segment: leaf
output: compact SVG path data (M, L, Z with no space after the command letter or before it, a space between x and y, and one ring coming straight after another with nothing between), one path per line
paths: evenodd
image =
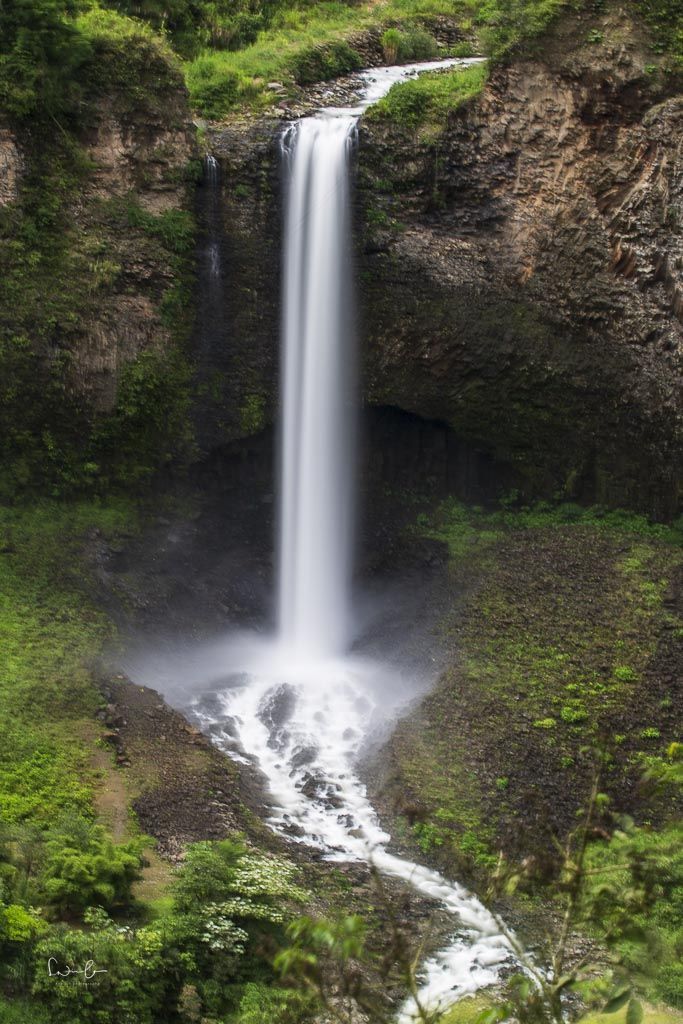
M475 1024L499 1024L507 1018L511 1011L511 1007L507 1004L501 1004L501 1005L490 1008L483 1011L476 1017Z
M641 1024L643 1017L643 1011L641 1003L637 1000L632 998L629 1002L626 1017L626 1024Z
M630 998L631 994L630 988L627 988L608 1001L604 1008L603 1012L608 1013L612 1013L616 1012L622 1008Z

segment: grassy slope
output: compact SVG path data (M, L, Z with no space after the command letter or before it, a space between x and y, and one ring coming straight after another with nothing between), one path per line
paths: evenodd
M468 997L462 1000L449 1012L445 1015L440 1024L474 1024L481 1013L487 1010L490 1005L484 996ZM645 1005L642 1024L681 1024L683 1017L678 1013L667 1008L649 1006ZM626 1007L616 1013L604 1014L590 1013L581 1018L581 1024L626 1024Z
M462 604L444 623L445 640L452 650L451 666L436 689L400 725L389 746L390 766L384 781L384 800L399 814L398 829L406 840L451 871L487 875L501 848L518 863L531 856L541 873L550 871L554 855L553 836L567 834L585 802L596 762L596 748L608 751L601 787L611 796L613 811L633 813L639 823L664 823L675 808L639 784L649 758L661 756L680 735L680 666L683 661L683 608L680 601L683 554L680 529L648 525L642 520L615 513L605 516L568 507L557 511L484 513L452 502L444 505L436 516L420 520L419 530L448 544L455 592L466 591ZM671 931L671 955L676 956L675 928L667 918L662 927ZM679 983L673 978L664 988L676 992Z
M358 36L360 32L398 26L401 31L433 25L436 20L445 19L459 30L462 42L449 51L462 56L477 52L501 61L530 46L562 11L582 8L599 15L607 0L517 0L512 4L499 0L390 0L350 4L329 1L309 6L278 9L269 26L260 32L254 42L233 51L205 50L185 67L192 103L209 118L220 118L236 108L261 110L283 98L281 93L267 90L268 81L282 82L291 96L296 78L297 60L300 56ZM683 67L683 16L675 0L636 0L636 13L646 21L652 36L653 72L660 66L667 73L680 74ZM422 101L431 93L434 102L425 104L431 120L440 124L446 111L465 98L462 88L451 83L450 90L442 83L421 85ZM402 120L406 110L410 119L415 117L415 103L398 98L414 89L413 85L395 87L393 103L384 104L382 117ZM320 78L331 77L354 69L353 62L344 67L343 60ZM603 39L596 32L590 41L599 46ZM392 61L391 47L385 47L387 63ZM477 92L471 79L469 94ZM448 96L455 89L459 95Z
M24 820L47 824L61 807L89 808L92 802L94 777L90 764L92 746L97 734L93 717L100 701L87 666L98 654L104 641L112 639L112 627L89 600L79 560L88 532L96 529L109 537L136 528L137 513L133 504L122 500L105 505L44 503L29 509L0 509L0 718L5 726L0 734L0 819L6 823Z

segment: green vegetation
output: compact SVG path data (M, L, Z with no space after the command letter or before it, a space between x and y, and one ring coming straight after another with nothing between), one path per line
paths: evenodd
M140 864L133 843L105 850L99 829L72 817L60 830L49 830L44 836L15 832L0 850L0 948L3 952L0 985L18 995L35 1013L30 1020L41 1019L43 1009L52 1024L118 1024L122 1019L148 1024L164 1019L196 1019L184 1013L229 1014L234 1024L251 1024L258 1009L273 1008L273 1022L306 1021L307 999L278 985L264 949L284 937L284 928L298 903L308 895L293 883L294 867L279 858L259 855L239 841L196 844L188 849L186 861L177 872L172 905L162 919L143 925L130 914L137 909L131 904L130 882ZM69 923L47 924L45 911L50 907L58 911L86 907L83 928ZM86 964L100 973L86 978L73 975L55 976L71 967L82 972ZM114 905L120 910L115 920L104 908ZM21 1002L15 1019L21 1020ZM129 912L122 924L121 911Z
M253 1024L264 1009L282 1024L305 1022L308 1000L278 985L270 964L271 950L284 941L284 928L308 893L297 884L292 864L255 851L241 842L199 843L189 849L169 899L146 905L134 895L149 840L137 834L134 820L129 823L127 838L114 841L94 816L94 793L98 777L93 765L94 746L100 731L94 716L101 703L90 669L105 643L114 640L113 627L91 602L89 572L81 554L85 544L104 537L111 543L138 530L143 517L132 501L109 500L107 504L50 502L0 511L0 763L0 1021L48 1021L52 1024L118 1024L123 1018L151 1024L193 1005L208 1015L230 1015L235 1024ZM55 972L71 965L81 970L88 960L105 972L86 985L78 975L56 980L45 967L51 957Z
M655 50L659 54L670 60L670 65L664 65L666 69L679 73L683 72L683 11L678 0L636 0L636 5L653 33Z
M610 931L613 945L623 966L631 977L650 979L646 982L648 995L683 1010L683 826L678 822L669 823L659 831L647 827L635 828L630 820L625 819L609 842L592 843L588 848L589 893L591 900L600 901L603 932Z
M367 114L368 119L386 121L413 129L419 129L423 137L439 133L447 124L449 114L478 94L484 86L487 76L487 68L484 63L460 69L423 74L416 78L394 86L385 98L373 106Z
M433 59L437 56L438 50L437 42L431 34L423 29L413 28L406 31L402 31L396 28L389 28L381 36L381 43L385 59L388 64L404 63L414 61L425 61Z
M418 516L417 533L448 545L455 592L466 592L444 624L444 643L455 650L450 671L391 740L396 803L403 808L402 835L435 862L456 873L467 871L482 880L490 876L502 848L509 866L527 865L519 883L527 898L559 899L556 845L573 828L600 750L602 786L616 808L624 808L624 793L638 793L639 826L617 817L614 847L595 846L595 884L590 880L585 894L597 900L605 879L596 872L604 848L604 864L628 850L631 865L650 863L652 888L636 893L650 902L634 913L643 936L624 930L609 936L616 956L637 976L639 957L649 958L652 974L641 983L646 997L681 1005L677 970L681 938L675 924L681 865L668 855L681 828L671 819L680 803L680 763L676 742L677 719L661 679L676 663L676 639L683 623L667 598L683 559L683 524L654 524L637 515L569 505L515 508L515 496L490 511L447 500L434 514ZM532 834L523 825L531 818L536 824ZM612 930L604 911L602 929ZM609 829L609 815L599 828Z
M99 699L87 667L98 654L104 641L112 638L112 626L90 602L79 564L80 553L89 532L96 530L109 537L136 529L138 515L132 503L121 500L102 506L95 503L64 505L46 502L32 508L0 509L0 716L4 724L0 736L0 821L11 823L25 820L47 824L62 808L87 812L91 805L91 777L87 767L92 718Z

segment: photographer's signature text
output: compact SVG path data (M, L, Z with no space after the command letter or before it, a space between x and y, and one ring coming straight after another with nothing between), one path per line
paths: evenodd
M48 958L48 977L66 978L73 975L82 975L86 982L90 980L96 975L102 973L107 973L106 969L96 969L93 959L86 961L83 968L76 968L66 964L63 969L59 969L58 960L54 957Z

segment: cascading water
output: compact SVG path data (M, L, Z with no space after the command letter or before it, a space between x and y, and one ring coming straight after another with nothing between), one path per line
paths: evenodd
M315 847L329 860L372 862L378 870L403 880L422 893L439 901L454 917L454 935L448 946L422 965L419 1001L426 1010L444 1009L460 997L496 982L500 965L511 959L511 947L498 922L472 894L434 871L387 851L390 838L382 829L355 767L364 741L401 683L400 669L349 653L353 431L354 323L350 266L349 155L357 117L396 82L425 66L420 65L366 72L363 100L354 109L325 111L287 130L282 150L289 180L284 249L283 386L279 560L279 626L273 640L244 635L201 655L202 670L194 670L195 683L214 691L193 703L193 714L217 744L242 763L255 764L267 779L271 802L269 825L292 840ZM402 1024L416 1020L414 1003L406 1003L397 1019ZM186 680L192 669L178 661L172 668L178 680ZM159 687L160 680L148 673L144 680ZM174 685L168 673L161 689ZM432 68L457 62L425 65Z
M319 116L306 119L288 131L283 146L289 181L289 193L284 245L283 334L282 380L283 389L279 565L279 630L282 644L303 658L341 653L348 641L348 619L351 554L351 465L355 414L351 400L354 361L353 320L351 296L348 156L355 119L350 116Z
M221 273L220 240L217 230L220 222L220 169L217 159L211 154L207 154L204 161L204 167L205 183L209 194L208 223L210 229L206 249L206 256L208 275L211 285L215 287L214 283L220 279Z

